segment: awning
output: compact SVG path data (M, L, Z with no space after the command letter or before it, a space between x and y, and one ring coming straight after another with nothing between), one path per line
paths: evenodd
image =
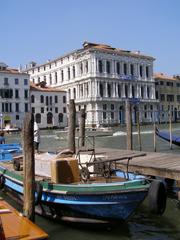
M11 117L7 115L3 117L4 121L10 121L11 119Z

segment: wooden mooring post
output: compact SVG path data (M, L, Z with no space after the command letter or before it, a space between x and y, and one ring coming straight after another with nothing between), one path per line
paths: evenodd
M142 151L141 137L140 121L139 112L139 108L137 112L136 113L137 129L138 135L138 136L139 150Z
M32 114L31 113L27 113L24 119L22 132L23 138L23 166L24 174L23 178L24 188L24 203L23 212L26 217L32 221L36 220L35 219L35 171L34 150L33 139L34 141L34 119Z
M154 144L154 152L156 152L156 124L154 120L154 131L153 138L154 142L153 140Z
M74 154L75 152L75 136L76 120L76 115L75 104L73 99L72 98L69 102L69 110L68 127L68 146L69 150L71 150Z
M85 109L81 109L80 111L80 115L79 128L80 146L81 147L85 146Z
M129 101L127 99L126 104L126 125L127 137L126 141L127 139L127 150L132 150L132 116L131 105Z
M169 127L170 141L170 148L172 151L172 113L170 109L169 114Z

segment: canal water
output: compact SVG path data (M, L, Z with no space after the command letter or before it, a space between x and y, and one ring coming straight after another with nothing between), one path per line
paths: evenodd
M60 223L37 216L36 217L36 223L50 235L49 239L74 240L92 240L90 239L99 240L114 240L118 239L125 240L169 240L171 239L180 240L180 208L176 199L172 199L168 198L166 211L163 216L157 216L149 213L148 209L148 205L146 201L141 205L130 219L130 220L122 224L115 228L98 228L98 226L95 228L76 227L71 225ZM51 151L66 147L66 138L67 134L56 130L45 130L41 132L41 137L40 150ZM126 142L125 129L122 127L113 130L115 136L102 136L96 138L96 147L107 147L125 149L126 147ZM143 126L141 130L142 151L153 151L153 126ZM180 154L180 147L174 146L171 151L168 143L158 138L156 140L156 147L158 152L168 152ZM12 143L17 141L21 142L21 138L19 134L11 134L6 137L6 142ZM133 141L134 149L139 150L137 130L134 127ZM173 127L173 134L180 135L180 124L175 124ZM19 210L22 208L2 193L0 195L4 197ZM168 125L165 124L160 126L160 129L168 129Z

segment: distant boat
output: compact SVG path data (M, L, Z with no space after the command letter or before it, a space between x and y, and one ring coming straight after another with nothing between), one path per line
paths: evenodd
M11 133L15 132L19 132L20 130L20 128L14 127L9 126L11 125L6 125L5 128L1 129L3 130L3 132Z
M169 142L170 142L170 133L168 132L163 131L159 131L157 127L156 129L156 135L165 140ZM172 135L172 143L178 146L180 146L180 137L175 135Z
M8 144L0 144L0 159L1 163L3 161L9 161L13 160L13 158L14 156L19 154L22 153L22 148L21 144L17 143L12 143Z

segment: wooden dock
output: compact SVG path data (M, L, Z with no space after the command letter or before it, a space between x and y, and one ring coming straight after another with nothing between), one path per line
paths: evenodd
M130 150L116 150L118 149L97 148L96 151L96 156L100 155L104 155L106 160L115 161L116 161L118 167L125 171L127 171L127 167L128 155L129 157L129 163L128 170L130 171L134 171L140 174L155 176L159 176L160 177L173 179L179 181L180 181L180 155L177 154L165 153L143 152ZM138 154L139 154L143 156L136 157ZM121 158L126 157L126 159L124 160ZM119 160L117 159L122 159L122 160L117 161Z
M23 216L15 209L5 201L2 199L0 199L0 239L29 239L27 240L34 239L47 239L48 235L39 227Z

